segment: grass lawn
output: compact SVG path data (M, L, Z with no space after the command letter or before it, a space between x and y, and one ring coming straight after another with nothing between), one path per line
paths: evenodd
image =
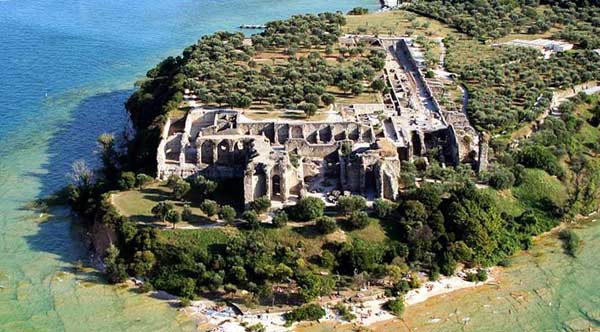
M511 190L512 189L502 190L499 191L492 188L484 189L490 193L494 199L498 208L501 213L503 212L514 217L521 215L525 210L521 203L515 198Z
M564 206L568 198L567 188L556 178L539 169L526 169L523 175L523 179L521 184L513 190L514 195L526 206L537 208L541 208L545 206L547 200L553 203L557 206Z
M581 128L575 135L575 139L579 142L584 145L593 144L600 142L600 130L597 129L599 128L593 127L589 122L585 121L581 124ZM578 105L575 110L576 115L580 118L584 120L590 119L593 115L590 111L594 106L600 103L600 96L597 94L591 96L591 104L586 104L588 103Z
M353 95L350 93L345 93L338 88L333 86L327 88L327 92L331 94L335 97L336 103L347 104L377 104L382 103L382 98L381 94L374 91L369 88L365 88L364 92L358 95Z
M136 190L123 191L112 195L112 202L119 213L130 218L134 221L139 222L156 222L157 225L162 224L150 211L158 202L165 201L173 203L178 211L183 212L184 202L173 200L171 196L171 190L167 187L156 184L146 188L142 191ZM187 222L195 223L201 221L207 221L205 215L196 204L192 203L190 206L196 219L191 221L184 221L177 226L183 225Z
M366 228L359 230L353 230L347 233L353 239L358 239L362 240L371 244L381 243L385 242L388 238L383 227L378 219L374 218L370 218L370 224Z
M303 227L292 227L288 226L281 228L265 228L264 231L268 239L272 239L276 242L293 248L297 248L297 252L306 258L321 254L323 244L326 243L326 238L318 232L314 225L309 224Z
M239 229L232 227L216 227L214 228L208 228L189 230L165 230L159 233L163 240L176 245L191 245L208 249L214 245L225 244L229 238L239 233Z
M406 35L406 30L411 30L417 33L423 33L427 35L441 37L445 36L454 30L436 20L418 16L419 15L403 10L395 10L391 11L352 16L347 16L347 23L343 28L344 33L356 33L360 30L366 29L366 34L399 35ZM424 23L430 26L426 28L422 26Z

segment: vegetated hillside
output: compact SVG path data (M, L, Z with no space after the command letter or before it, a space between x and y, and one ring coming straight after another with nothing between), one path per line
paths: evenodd
M413 0L407 8L422 15L436 18L465 33L481 40L496 39L511 34L527 33L532 34L543 33L560 27L560 31L554 33L555 37L569 40L584 48L594 49L600 47L600 6L598 1L532 0L499 1L483 0L436 0L432 1L418 0Z
M478 129L493 133L507 132L515 129L524 123L528 123L536 119L550 104L552 97L552 91L567 89L578 84L600 79L600 55L590 50L577 50L553 54L550 59L544 59L539 51L529 48L504 46L492 49L490 45L482 45L452 36L444 39L449 51L446 60L448 69L459 74L459 80L466 85L469 95L467 111L472 122ZM479 56L478 51L485 56Z

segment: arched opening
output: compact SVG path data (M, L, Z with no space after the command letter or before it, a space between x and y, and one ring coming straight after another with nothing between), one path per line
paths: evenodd
M411 140L413 147L413 156L421 156L422 152L422 146L419 134L415 131L413 131L412 135Z
M236 165L243 164L245 163L245 150L244 143L243 141L239 141L234 144L234 149L233 154L234 154L233 158Z
M217 149L217 162L220 164L226 164L228 165L232 163L232 153L230 150L230 145L228 141L224 140L218 144Z
M211 141L204 141L201 146L201 162L204 164L209 164L209 165L213 164L213 149L214 143Z
M272 191L272 195L271 195L273 200L281 200L282 195L281 194L281 177L278 175L273 175L272 178L271 182L272 186L271 187Z
M370 199L374 199L376 192L376 187L375 172L372 166L368 166L365 171L365 186L364 190L365 190L364 194Z

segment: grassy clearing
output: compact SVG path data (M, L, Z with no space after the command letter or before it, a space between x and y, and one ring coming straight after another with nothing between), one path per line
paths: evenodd
M322 246L327 242L325 237L321 235L313 225L307 225L303 227L292 227L288 226L281 228L268 228L264 229L265 234L268 239L272 239L276 242L290 247L297 248L298 253L307 258L316 255L320 255L322 251Z
M231 227L219 227L217 228L209 228L190 230L166 230L159 233L162 239L167 242L177 245L192 246L209 249L213 245L225 244L229 238L239 233L238 229Z
M158 202L165 201L175 204L175 209L182 213L185 202L172 200L171 191L169 188L159 185L154 185L140 191L136 190L123 191L112 195L112 202L118 212L136 222L147 222L156 223L157 225L162 224L152 213L151 210ZM208 221L205 215L196 204L191 203L190 207L196 220L184 221L180 224L184 226L186 222L191 223L195 223L201 221Z
M293 120L320 121L327 119L327 114L319 112L315 115L311 117L307 117L304 113L300 111L294 112L274 110L273 111L261 110L246 110L242 112L244 115L253 120L261 121L262 120L282 119Z
M446 55L445 61L448 68L451 72L460 72L460 68L461 68L467 65L477 65L483 60L489 59L496 56L496 50L490 45L481 43L462 34L454 34L455 40L451 45L447 45L449 49Z
M522 183L514 189L514 194L524 205L533 207L542 208L546 206L546 202L551 202L557 206L564 206L568 199L568 195L566 187L555 177L551 176L542 170L534 169L526 169L523 174Z
M500 213L505 213L511 216L516 217L522 214L526 210L522 205L514 196L511 189L503 190L499 191L491 188L484 189L489 192L494 199L498 208Z
M431 36L443 37L454 30L440 22L430 18L420 17L413 13L402 10L395 10L386 12L374 13L365 15L347 16L347 24L343 27L343 31L347 33L356 33L360 31L367 34L400 35L405 35L411 31Z
M580 130L576 133L574 137L576 141L581 143L586 146L596 144L594 143L600 142L600 131L598 128L594 127L587 121L583 121ZM583 119L589 119L593 116L590 110L592 107L600 102L600 96L597 94L591 96L591 104L580 104L575 108L575 112L577 116Z
M365 91L358 95L354 95L350 93L345 93L336 87L328 87L327 92L333 95L336 99L336 103L347 104L377 104L383 102L381 94L374 91L370 89L365 89Z
M366 228L359 230L354 230L347 233L353 239L359 239L372 244L377 243L382 243L389 239L388 238L383 227L378 219L374 218L370 218L370 224Z

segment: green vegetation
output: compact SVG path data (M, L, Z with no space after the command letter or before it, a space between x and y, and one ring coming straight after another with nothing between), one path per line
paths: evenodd
M403 298L397 298L388 301L384 304L384 308L394 315L400 317L401 317L404 311L404 302Z
M363 90L364 80L368 83L375 77L375 73L383 68L384 53L376 50L367 51L366 45L360 45L355 49L339 48L340 61L351 61L351 66L343 66L337 62L332 65L322 55L322 48L332 47L337 44L337 39L341 34L340 26L346 23L343 15L326 13L318 15L298 15L284 21L269 22L263 32L252 36L252 47L244 43L242 34L220 32L210 36L203 37L198 43L185 50L181 70L187 79L184 86L195 92L204 103L246 108L252 106L261 108L302 109L309 116L316 114L319 106L333 103L332 95L325 93L335 86L345 93L360 94Z
M309 221L317 218L323 215L323 213L325 206L324 202L320 199L316 197L306 197L299 200L296 205L290 207L288 213L290 217L294 220L301 221Z
M295 309L290 312L285 314L285 318L289 325L294 322L305 321L316 321L325 316L326 312L322 307L316 304L308 304Z
M327 216L322 216L316 220L316 226L320 233L323 234L330 234L334 232L337 228L336 224L335 219L332 218Z
M567 88L577 84L600 79L600 68L596 65L600 60L600 55L592 51L573 51L554 54L550 59L544 60L539 51L530 48L512 47L501 47L494 50L488 45L469 47L473 43L452 35L444 39L448 49L446 63L449 70L458 74L460 82L466 86L469 96L467 111L472 122L478 129L494 133L500 133L515 129L523 123L528 123L536 119L550 104L553 91Z
M364 15L369 13L369 11L367 8L361 7L355 7L346 14L351 15Z
M335 305L335 309L339 312L338 313L342 318L343 319L350 322L351 321L355 319L356 319L356 315L352 313L348 307L341 302L339 302Z
M478 1L456 0L433 0L417 0L411 2L407 8L421 15L437 19L463 32L480 40L495 39L514 33L519 34L536 34L549 31L553 28L561 28L554 37L570 40L582 47L592 49L600 47L598 17L600 17L600 8L597 3L583 0L574 1L554 0L534 0L498 1L482 0Z
M559 237L563 242L563 246L566 253L574 257L576 257L581 245L581 241L579 237L573 230L569 229L564 229L559 232Z

